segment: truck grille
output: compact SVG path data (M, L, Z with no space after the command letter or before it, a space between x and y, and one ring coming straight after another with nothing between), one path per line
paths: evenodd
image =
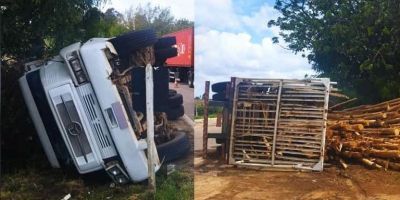
M75 105L70 94L67 93L62 95L54 98L59 98L58 102L61 102L57 104L56 103L56 107L67 133L67 137L68 137L71 143L74 154L78 157L84 156L87 163L86 155L92 152L87 138L83 128L82 123L77 112Z
M106 123L101 112L100 108L98 104L92 88L90 84L85 84L77 88L78 92L80 96L82 104L88 116L89 121L97 143L101 147L100 151L102 155L103 159L118 155L116 154L115 148L112 142L110 134L106 126Z

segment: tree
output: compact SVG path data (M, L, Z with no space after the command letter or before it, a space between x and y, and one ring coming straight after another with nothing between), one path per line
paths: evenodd
M53 54L66 45L79 40L82 34L82 30L80 24L85 13L92 8L101 4L105 0L90 0L86 1L76 0L59 0L55 1L39 0L30 1L22 0L9 0L2 3L1 16L2 20L1 33L2 37L1 42L1 56L7 55L8 57L12 57L18 60L32 57L39 58Z
M268 26L279 26L281 30L280 36L290 45L288 47L296 53L310 52L307 57L312 64L313 69L321 76L329 77L333 80L339 82L339 86L349 94L359 96L363 102L369 103L400 97L400 2L396 0L334 0L330 1L322 0L277 0L274 7L283 15L275 20L269 21ZM280 42L276 36L273 42Z
M123 14L120 13L113 8L109 8L103 13L97 8L93 8L86 12L82 21L83 27L82 27L85 32L83 40L86 40L95 37L112 37L123 33L128 31L130 29L123 23L125 22Z
M42 59L56 54L61 48L74 42L80 41L84 37L85 31L82 22L84 15L91 11L93 7L97 6L104 0L59 0L55 1L43 0L6 0L1 2L0 12L1 16L1 38L0 42L1 50L1 95L2 99L1 104L1 130L2 134L1 141L1 155L2 170L18 170L19 167L31 167L33 162L29 162L39 158L44 159L42 151L34 130L22 97L18 84L18 78L23 74L23 63L35 59Z
M159 36L176 31L186 28L195 26L193 22L186 19L178 19L177 21L171 13L169 8L162 8L158 6L153 6L149 3L144 6L139 5L134 12L132 7L126 13L127 19L125 23L127 27L134 27L134 29L142 29L151 28L155 29Z

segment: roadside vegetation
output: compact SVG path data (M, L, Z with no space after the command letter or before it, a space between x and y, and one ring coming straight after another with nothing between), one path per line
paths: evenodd
M195 99L195 119L203 119L204 113L204 101L200 99ZM220 113L222 114L222 107L217 107L209 106L208 113L209 118L216 118L219 112Z
M274 7L282 14L277 19L269 21L268 26L278 26L281 30L280 37L273 38L274 43L285 41L289 49L308 58L318 77L329 77L333 81L337 81L339 87L347 94L358 98L361 103L374 103L399 97L400 93L400 8L399 0L350 0L346 1L304 0L277 0Z
M37 168L28 167L13 173L4 174L2 178L0 198L5 199L21 200L30 199L60 199L69 194L72 199L104 200L109 199L123 200L130 199L141 199L180 200L193 199L193 176L191 171L175 171L168 175L166 171L166 165L164 165L160 172L156 175L157 191L154 198L152 194L147 191L147 182L119 186L112 183L107 175L102 173L98 173L81 176L76 173L69 171L63 171L59 169L53 169L49 167Z

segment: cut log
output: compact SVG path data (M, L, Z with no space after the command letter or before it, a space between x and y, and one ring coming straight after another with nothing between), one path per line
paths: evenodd
M400 123L400 118L395 118L397 119L389 119L384 122L387 124L395 124Z
M347 169L348 167L348 165L343 161L344 160L340 158L339 161L339 162L343 168L343 169Z
M358 152L344 151L340 153L342 154L341 155L347 158L352 158L361 159L363 157L362 153Z
M371 167L373 167L377 169L382 169L382 166L376 163L375 163L368 159L364 158L361 159L362 163L363 163L368 166Z
M400 171L400 164L398 163L390 162L389 160L377 159L379 158L375 159L375 162L383 166L385 166L385 168L387 168L395 170Z
M362 131L362 133L376 134L381 135L389 135L398 136L399 134L399 129L397 128L369 128Z
M376 122L369 123L368 127L373 128L375 128L384 127L385 123L384 121L378 120L373 120Z
M381 112L377 112L375 113L371 113L359 114L351 115L351 118L355 118L368 119L375 119L375 120L379 119L383 119L387 118L387 117L386 113Z
M366 152L371 156L377 157L380 158L400 158L400 151L398 150L379 150L371 149Z

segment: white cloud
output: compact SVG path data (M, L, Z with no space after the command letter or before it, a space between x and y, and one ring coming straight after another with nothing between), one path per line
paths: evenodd
M278 17L279 13L274 10L272 6L265 4L255 12L242 15L235 13L230 0L224 0L224 5L216 4L215 1L207 0L196 3L195 30L195 95L198 96L204 92L204 81L209 80L213 83L221 81L228 81L232 77L283 78L303 78L305 74L313 74L315 73L306 59L280 46L287 46L283 42L279 45L272 43L272 37L278 34L280 28L267 29L267 22L271 19ZM237 24L227 23L226 19L233 19L237 20ZM215 5L218 8L212 8L211 5ZM259 39L254 40L255 36Z
M201 1L195 1L195 24L203 25L207 25L207 27L222 30L220 29L235 30L241 28L240 20L234 11L231 0L203 0Z
M111 7L115 8L119 12L123 13L131 7L135 9L139 4L144 5L148 3L150 3L153 5L157 5L163 8L170 8L171 12L176 19L184 18L190 20L194 20L194 0L176 0L172 1L166 0L141 0L137 1L131 0L110 0L112 1L106 4L107 5L102 6L102 10L104 11Z
M267 4L264 4L258 11L248 16L243 16L242 15L241 20L245 26L249 28L257 34L265 34L266 32L270 32L274 34L274 35L278 35L279 31L278 27L267 28L267 25L268 21L275 19L279 16L279 12L276 10L271 6Z

